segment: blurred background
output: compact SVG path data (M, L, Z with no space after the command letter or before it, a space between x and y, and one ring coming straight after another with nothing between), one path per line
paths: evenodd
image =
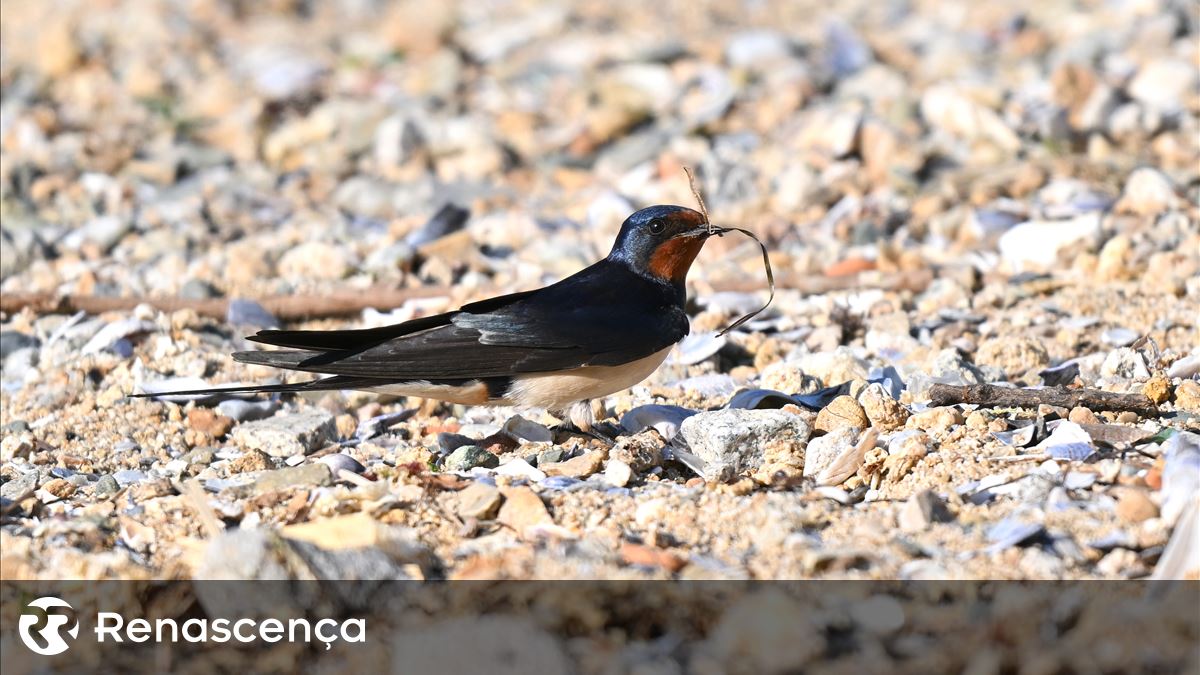
M405 529L446 578L670 577L1125 578L1195 574L1196 560L1163 553L1185 503L1196 513L1196 437L1176 433L1200 424L1200 21L1194 0L859 1L301 2L123 0L45 2L4 0L0 47L0 329L3 482L5 557L22 576L191 577L272 549L276 529L316 523L306 542L339 547L343 532ZM348 392L250 402L127 400L126 394L153 383L165 390L281 377L228 359L249 331L282 323L323 329L388 323L555 281L606 255L621 221L637 208L658 203L695 204L682 167L694 167L715 223L752 229L768 244L780 290L770 310L721 339L711 332L763 303L766 286L758 247L741 236L710 240L688 279L694 333L646 383L605 401L611 420L638 409L622 450L547 442L549 417L520 421L540 435L496 441L513 411L435 407ZM931 383L1071 384L1152 398L1136 410L929 408L926 388ZM502 495L480 480L482 506L458 501L467 477L519 460L546 480L520 487L524 510L496 517ZM754 460L735 484L664 455L666 443L695 412L691 448L712 462ZM1087 424L1046 463L1045 422ZM818 491L812 481L837 457L856 457L859 468ZM747 441L717 433L724 417L753 416ZM796 402L778 393L818 395L812 410L746 410ZM880 446L854 453L858 428L883 429ZM178 493L184 479L203 482L207 497ZM1175 551L1200 550L1185 525ZM775 443L782 423L801 437Z
M716 220L753 229L771 241L776 266L800 275L867 269L953 268L969 290L971 274L1072 268L1090 276L1100 254L1105 279L1135 276L1155 261L1154 288L1178 293L1196 269L1200 94L1196 4L1166 0L971 2L413 2L9 1L3 15L0 193L4 233L3 290L98 294L218 296L292 292L382 280L410 285L530 286L579 268L605 253L620 221L635 208L655 203L693 204L681 166L695 166ZM431 215L448 202L471 210L466 231L416 255L414 250L454 228L421 232ZM761 277L752 247L730 260L708 253L699 279ZM1018 222L1070 223L1009 232ZM709 244L718 252L740 247L737 241Z

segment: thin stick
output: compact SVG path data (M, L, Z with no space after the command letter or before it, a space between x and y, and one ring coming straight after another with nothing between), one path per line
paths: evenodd
M1143 416L1154 417L1159 415L1158 409L1149 398L1141 394L1121 394L1093 389L1069 389L1065 387L1055 387L1039 389L1019 389L983 384L960 386L941 384L932 384L929 390L931 406L942 406L962 403L975 404L991 407L1012 407L1035 408L1043 404L1069 409L1080 406L1096 411L1133 411Z
M349 316L357 315L367 308L390 309L401 306L410 299L450 295L450 289L443 287L396 288L377 286L359 290L338 290L325 295L284 295L259 298L258 302L269 312L282 321ZM106 297L70 294L61 296L50 293L24 294L6 294L0 295L0 312L10 315L17 313L28 307L38 314L85 312L94 315L116 311L129 311L141 304L146 304L167 313L190 308L201 316L222 320L226 319L230 299L191 299L175 297Z
M769 298L763 306L743 316L718 333L718 337L722 336L745 323L763 311L767 309L773 300L775 292L775 284L773 272L767 249L764 243L751 232L741 228L722 228L727 231L736 231L745 234L759 244L761 251L769 287Z
M690 167L684 165L683 169L688 179L691 191L699 206L701 214L703 215L704 223L709 226L709 235L714 234L715 230L712 224L704 201L697 187L694 174Z

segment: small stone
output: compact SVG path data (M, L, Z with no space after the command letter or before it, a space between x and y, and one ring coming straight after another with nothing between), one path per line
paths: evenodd
M1135 100L1163 112L1175 112L1182 108L1193 91L1200 77L1193 62L1184 59L1172 58L1165 58L1150 61L1141 67L1130 81L1127 88L1128 94Z
M924 432L909 430L896 435L889 439L888 448L888 455L884 462L883 471L891 482L898 482L913 469L922 459L928 455L932 442Z
M680 343L675 354L672 358L672 362L687 365L691 365L703 362L716 355L727 343L727 338L708 331L693 333L684 338Z
M710 481L724 480L746 471L757 471L770 464L780 464L797 468L803 465L803 447L812 430L802 416L778 410L758 410L728 409L698 413L683 422L681 433L691 449L704 463L703 477Z
M216 459L214 449L209 447L198 447L180 457L185 466L208 466Z
M1022 143L1016 134L993 109L975 100L965 88L951 84L936 84L926 89L920 100L920 111L923 118L933 127L951 135L967 141L985 140L1000 149L1011 152L1019 148Z
M1125 548L1116 548L1109 552L1096 563L1096 571L1108 577L1128 576L1132 570L1141 570L1143 566L1136 552Z
M443 461L442 471L450 472L461 471L468 471L476 467L495 468L499 466L499 460L497 456L486 450L475 445L465 445L457 448Z
M31 471L18 478L7 482L0 486L0 496L7 500L16 500L35 490L38 485L38 473L35 471Z
M964 422L960 410L951 406L944 406L929 409L914 415L910 419L910 425L922 430L930 432L935 431L944 431Z
M268 470L274 467L272 460L267 454L259 450L250 450L230 462L229 467L230 473L236 474Z
M477 443L477 439L461 434L446 432L439 432L437 436L438 447L441 453L446 454L451 453L460 447Z
M145 472L139 470L128 469L115 472L112 476L122 488L139 483L147 480L147 476Z
M1161 374L1152 376L1143 386L1142 393L1157 405L1165 402L1171 397L1171 388L1169 380Z
M1126 347L1121 347L1110 352L1103 363L1100 370L1101 376L1107 378L1117 378L1138 381L1149 380L1150 372L1142 355L1136 350Z
M1050 362L1049 356L1044 346L1037 339L1026 337L999 337L986 340L981 343L975 357L975 363L984 366L992 366L998 368L1011 378L1018 377L1032 370L1040 370L1048 366Z
M494 472L496 476L503 476L515 479L522 479L536 482L544 480L547 477L545 473L534 467L522 458L517 458L509 461L498 467Z
M725 45L725 60L734 68L748 68L767 65L785 60L791 55L791 47L786 36L780 32L768 30L750 30L731 35Z
M537 534L530 529L545 525L553 525L553 519L541 499L532 489L522 486L499 489L505 500L499 511L496 521L516 531L519 536L524 539L534 538Z
M1081 490L1089 488L1096 483L1097 477L1095 473L1074 471L1070 471L1065 476L1063 480L1063 487L1069 490Z
M1114 347L1124 347L1131 344L1140 337L1139 332L1131 329L1120 327L1115 327L1104 331L1101 335L1101 341L1105 344Z
M543 466L557 463L563 461L564 453L564 449L557 447L553 447L548 449L540 451L534 457L533 464L537 466Z
M232 440L245 450L259 449L274 457L285 457L312 452L336 440L337 433L333 414L318 410L306 410L301 412L280 415L240 425L233 431Z
M621 417L620 424L623 429L632 434L638 434L647 428L653 428L661 435L663 439L670 440L676 435L683 420L696 413L692 410L678 406L660 405L646 405L634 408Z
M924 490L911 496L902 507L898 516L898 525L902 531L911 533L923 531L933 523L940 522L947 522L953 519L944 502L937 494L930 490Z
M89 221L71 235L70 239L80 238L80 243L85 242L95 246L102 253L106 253L116 245L132 228L132 222L126 218L121 218L114 216L99 216Z
M935 353L928 366L930 375L945 383L959 385L986 383L987 378L979 368L962 358L957 349L951 348L946 348Z
M426 570L433 561L432 552L421 542L414 531L410 529L377 521L370 513L360 512L310 520L283 527L279 532L289 543L304 542L314 545L327 552L342 551L357 553L367 549L384 554L396 561L416 564Z
M98 498L103 498L116 493L121 489L117 481L110 475L103 475L96 483L94 489L94 495Z
M656 547L637 544L630 542L622 541L619 552L622 562L628 565L662 568L671 573L675 573L687 565L686 559L673 552Z
M258 475L251 487L255 493L264 493L299 487L312 487L325 486L331 484L331 473L329 467L320 463L310 463L292 467L288 467L264 472Z
M1037 406L1037 415L1048 419L1065 418L1070 414L1067 408L1042 403Z
M865 429L869 424L868 418L863 409L856 400L847 394L836 398L818 413L814 426L815 431L830 433L845 428Z
M175 490L170 480L163 478L156 478L142 481L130 487L128 494L133 502L137 503L175 494Z
M803 372L819 379L827 386L834 386L857 379L862 380L868 379L868 371L866 362L856 356L850 348L842 346L832 351L804 355L797 363Z
M187 419L188 423L191 428L215 438L224 437L234 425L234 421L207 408L194 408L188 412Z
M319 457L316 461L324 464L329 467L332 474L336 479L340 471L347 471L356 474L361 474L365 472L366 468L354 458L344 453L333 453Z
M506 421L502 430L512 437L521 441L530 442L552 442L554 436L549 429L543 425L531 421L519 415L516 415Z
M990 421L987 414L977 410L970 413L966 416L965 424L969 428L979 430L985 430L989 427Z
M1190 354L1173 362L1169 367L1166 374L1169 378L1193 379L1200 375L1200 348L1197 348Z
M1013 271L1033 270L1037 271L1051 268L1057 265L1060 253L1086 249L1098 239L1102 232L1102 219L1099 211L1081 214L1072 219L1057 221L1029 221L1018 225L1006 231L999 239L998 246L1001 256Z
M49 79L54 80L65 75L75 68L81 59L80 42L73 33L71 23L64 16L49 21L32 34L36 37L32 56L34 65Z
M1076 406L1069 411L1068 418L1069 421L1080 425L1087 424L1100 424L1100 420L1096 416L1090 409L1080 406Z
M594 451L565 461L543 465L539 461L539 468L549 476L565 476L575 478L584 478L598 472L604 463L605 453L601 451Z
M19 350L36 347L39 343L38 339L29 335L13 331L5 331L0 334L0 362L2 362L11 354Z
M783 361L778 361L767 366L763 369L758 384L764 389L788 393L792 393L806 391L806 379L817 386L812 377L806 375L804 371L796 364Z
M1131 276L1132 271L1128 264L1132 251L1132 240L1126 235L1117 235L1105 243L1099 254L1095 274L1098 279L1104 281L1119 280Z
M246 401L238 399L229 399L218 404L217 409L221 414L237 422L248 422L267 418L273 415L279 408L279 404L274 401Z
M306 241L283 255L278 266L281 275L287 279L340 279L350 273L353 265L348 252L335 244L327 244L322 241Z
M479 520L489 520L496 515L504 498L499 489L491 485L477 481L457 493L457 514L463 518L475 518Z
M605 467L604 478L607 483L616 487L623 487L629 483L633 476L633 471L629 464L619 460L614 459L610 459Z
M1174 404L1177 409L1182 411L1200 414L1200 383L1195 380L1185 380L1175 388L1174 394L1175 396Z
M803 476L815 476L823 470L831 465L844 453L855 447L860 429L849 427L844 427L838 430L813 439L809 442L804 454Z
M75 492L76 486L65 479L57 478L44 483L37 493L43 502L49 502L68 498Z
M1145 491L1134 488L1126 488L1119 491L1116 509L1117 516L1122 522L1133 523L1141 522L1158 516L1159 512L1158 506L1153 502Z
M610 459L626 463L634 472L642 472L647 471L661 464L663 459L662 452L662 442L656 431L649 431L621 437L609 452Z
M858 401L871 426L877 427L884 431L889 431L903 427L909 416L908 410L891 396L881 383L871 383L858 395Z

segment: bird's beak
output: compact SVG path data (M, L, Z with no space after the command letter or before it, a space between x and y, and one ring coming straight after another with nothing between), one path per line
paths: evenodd
M715 235L721 235L730 231L730 229L706 224L702 226L681 232L674 237L677 238L706 238Z

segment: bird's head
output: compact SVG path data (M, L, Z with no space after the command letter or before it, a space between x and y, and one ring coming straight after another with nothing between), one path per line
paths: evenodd
M639 210L625 219L608 259L625 263L641 274L682 286L691 265L709 236L725 232L724 228L710 227L701 213L685 207L669 205L658 205Z

